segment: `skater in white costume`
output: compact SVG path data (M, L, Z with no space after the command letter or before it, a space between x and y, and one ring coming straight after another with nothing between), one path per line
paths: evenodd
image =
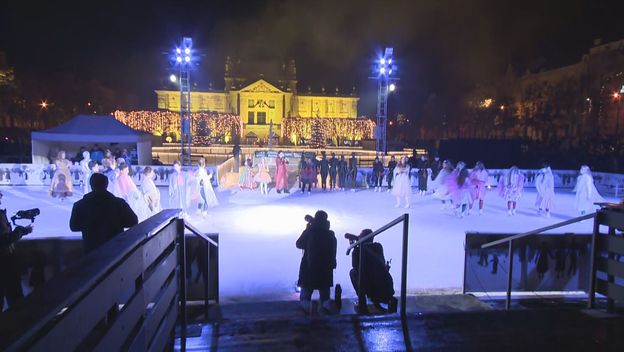
M401 207L401 201L404 200L405 202L404 208L409 208L410 204L411 194L411 189L409 173L409 166L407 162L407 156L400 159L398 164L394 170L394 184L391 193L396 199L396 203L395 207Z
M551 212L554 207L555 198L554 183L554 179L551 168L548 164L544 164L544 166L539 172L536 178L535 183L537 193L536 202L536 206L538 209L538 215L544 214L546 217L550 217Z
M606 201L598 192L594 184L593 176L589 167L585 165L583 165L580 170L580 174L577 179L577 183L575 189L576 194L575 205L576 209L583 215L587 213L595 211L597 207L594 203L602 202Z

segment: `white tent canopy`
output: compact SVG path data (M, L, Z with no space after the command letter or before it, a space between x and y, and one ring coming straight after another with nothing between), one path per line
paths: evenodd
M151 165L151 134L133 129L120 122L110 115L79 115L56 127L38 132L32 132L32 164L45 164L49 163L48 157L52 149L65 150L68 158L74 155L82 145L88 149L94 144L99 144L103 149L111 145L124 148L136 148L139 165Z

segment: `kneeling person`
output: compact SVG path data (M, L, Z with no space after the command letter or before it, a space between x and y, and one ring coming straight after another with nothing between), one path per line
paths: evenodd
M380 304L388 304L387 312L396 312L397 299L394 296L393 280L389 272L389 266L386 262L383 252L383 247L380 243L374 242L372 237L355 248L352 257L352 268L350 272L351 281L358 296L370 299L379 310L386 311ZM369 229L365 229L357 236L348 234L344 236L352 242L373 232ZM361 287L358 286L360 259L360 255L363 255L362 260ZM367 302L360 302L357 304L364 304Z

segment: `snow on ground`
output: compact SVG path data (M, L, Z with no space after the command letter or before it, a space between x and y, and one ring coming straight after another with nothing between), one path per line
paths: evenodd
M245 300L292 297L302 252L295 248L295 242L305 227L304 214L314 214L319 208L326 211L338 241L337 261L338 265L334 275L334 283L341 283L346 295L353 295L348 273L351 267L351 258L345 254L349 242L343 237L346 232L357 234L364 228L376 229L406 212L410 213L408 277L408 291L462 290L464 258L463 245L466 231L520 233L565 220L578 215L573 208L574 196L570 191L557 191L557 206L551 218L537 216L533 205L535 198L535 190L527 190L519 203L517 216L507 216L505 203L494 190L488 191L484 214L480 216L475 212L462 220L442 208L441 203L430 196L413 195L410 209L394 208L395 200L388 192L377 193L372 190L359 190L355 192L326 192L315 190L309 195L293 191L290 195L278 194L272 189L266 197L255 190L216 192L222 205L211 210L207 217L192 216L190 221L201 230L220 233L220 284L221 296L226 299ZM36 207L41 208L41 215L35 220L35 232L28 237L81 236L69 231L68 222L73 202L83 195L78 192L65 202L48 196L46 187L24 186L11 188L5 186L0 189L5 195L2 204L9 212ZM402 226L398 225L376 239L384 245L386 260L392 259L391 271L397 292L400 286L400 275ZM587 221L565 227L555 232L591 233L592 223ZM167 206L166 189L161 188L163 206Z

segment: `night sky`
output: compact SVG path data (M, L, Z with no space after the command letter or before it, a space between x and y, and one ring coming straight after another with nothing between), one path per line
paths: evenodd
M375 104L375 84L367 79L372 59L386 46L394 46L400 75L399 89L390 102L391 113L403 112L416 117L430 93L454 98L478 82L488 82L503 74L510 63L519 72L549 68L578 61L597 37L606 41L624 38L624 1L512 1L480 0L380 1L370 2L350 0L277 1L174 1L159 3L152 1L81 1L75 3L48 1L3 1L0 7L0 50L5 52L18 77L27 75L47 83L60 94L65 87L53 84L59 75L73 75L84 81L94 81L128 98L119 100L119 109L156 108L154 89L160 88L167 78L169 69L163 52L171 49L182 36L192 36L196 47L202 51L201 66L193 76L199 87L207 87L209 82L222 89L224 56L273 58L277 61L293 57L297 62L299 90L306 91L309 85L317 93L323 85L330 93L337 87L347 93L355 85L361 97L360 113L373 115Z

